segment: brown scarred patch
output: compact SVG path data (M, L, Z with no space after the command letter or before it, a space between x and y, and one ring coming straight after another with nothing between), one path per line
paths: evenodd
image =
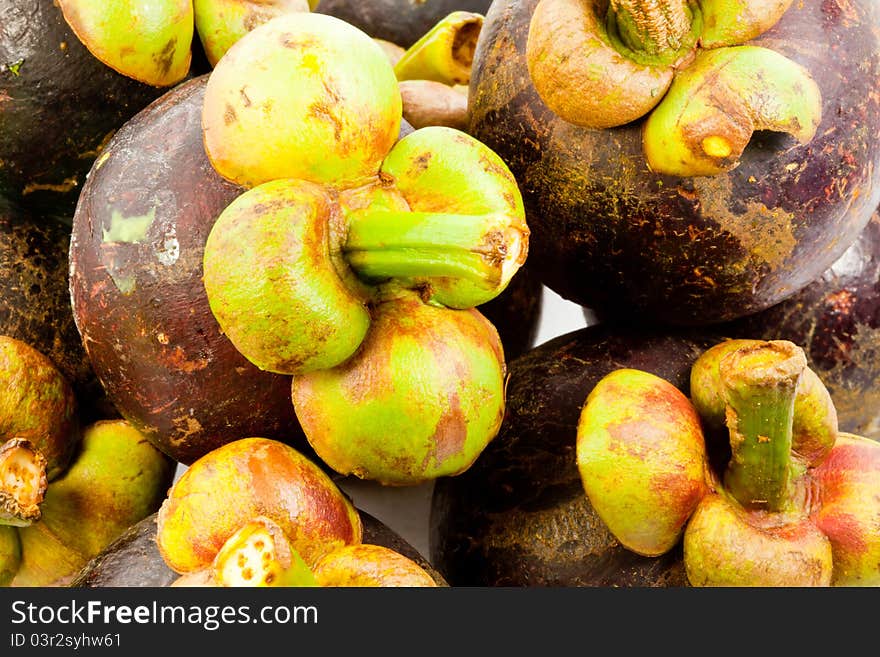
M718 223L719 227L733 236L747 252L750 258L755 259L772 270L782 267L795 250L797 242L794 232L797 217L781 208L769 208L761 202L751 201L746 204L743 212L739 213L733 211L728 204L729 200L737 197L733 194L731 178L724 174L714 176L698 177L693 179L695 192L700 201L702 214Z
M153 58L157 65L157 66L163 77L167 76L174 62L174 57L177 43L175 38L171 38L165 45Z
M609 424L607 428L610 439L608 446L608 451L621 455L628 455L642 461L649 461L655 453L655 445L666 441L668 437L666 431L649 421L638 419Z
M224 121L225 125L229 126L237 120L237 116L234 108L231 104L227 102L225 107L224 116Z
M870 552L870 537L865 535L865 525L857 516L845 513L833 513L824 514L820 513L816 520L816 526L831 540L834 551L843 551L850 559Z
M429 151L426 151L417 156L413 160L413 164L408 172L408 176L414 177L426 171L433 157L433 152Z
M435 467L442 465L447 459L456 457L463 452L467 437L467 421L461 407L461 402L457 392L451 392L447 398L448 402L436 426L434 434L431 438L432 448L428 453L421 467L426 470L429 466L429 461L433 460Z
M178 372L190 373L206 369L209 365L209 360L205 358L194 360L188 359L186 353L182 347L176 346L170 353L164 352L165 356L165 362L169 367Z
M334 105L322 100L311 104L308 111L310 115L333 126L334 136L337 141L341 139L343 124L342 120L334 113Z

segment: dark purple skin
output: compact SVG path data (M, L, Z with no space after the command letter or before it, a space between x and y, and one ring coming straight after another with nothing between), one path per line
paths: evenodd
M494 325L498 332L503 346L505 359L508 362L516 358L533 346L538 332L541 316L543 286L539 278L526 263L513 277L507 287L498 297L479 307L480 312Z
M830 269L793 297L766 310L716 328L733 337L772 339L786 339L804 347L809 364L828 387L837 410L840 429L880 441L880 211L872 218L858 239Z
M130 528L92 560L78 573L69 586L76 588L122 587L168 587L180 576L165 565L156 543L157 525L155 512ZM379 545L392 549L414 561L428 572L439 586L449 586L442 575L409 543L380 520L359 509L363 527L363 543Z
M823 97L823 119L813 140L802 147L787 135L765 132L755 134L738 167L719 176L688 178L656 175L648 171L641 145L642 120L610 130L589 130L561 121L542 103L530 81L524 55L530 17L538 0L496 0L487 14L475 56L470 88L470 132L497 152L511 168L523 192L531 235L530 264L537 269L544 283L565 298L608 316L647 318L679 325L701 325L730 320L765 309L796 293L828 268L856 239L880 201L880 95L875 91L880 72L880 7L871 0L813 0L793 4L778 24L752 43L772 48L805 66L815 78Z
M62 222L48 218L37 220L22 207L0 196L0 335L16 338L35 348L51 360L75 390L80 423L86 424L116 415L95 376L81 342L73 317L68 286L68 254L71 228Z
M421 2L410 0L375 0L352 2L352 0L321 0L315 12L337 17L359 28L371 36L394 43L404 48L408 48L443 18L454 11L467 11L485 14L491 4L491 0L431 0L427 2Z
M595 325L555 338L535 348L510 363L506 413L499 435L491 442L471 468L459 476L437 480L432 498L429 542L430 560L453 586L687 586L680 547L658 558L642 557L620 546L593 509L584 492L576 462L576 430L584 400L598 381L616 368L629 367L649 371L673 383L687 394L690 368L699 355L718 340L706 335L639 333L621 326Z
M66 22L59 7L51 0L0 0L0 187L39 211L70 219L86 176L96 156L113 132L132 116L161 95L163 91L121 75L95 58L80 42Z
M70 288L76 325L97 376L120 413L161 450L186 465L218 446L251 435L285 441L310 454L290 402L290 377L263 372L248 362L221 333L209 307L202 280L202 260L205 241L218 214L243 190L219 178L205 155L200 122L206 75L176 87L126 124L114 137L88 177L74 217L70 254ZM120 237L118 228L132 224L119 218L143 216L155 212L154 218L140 240Z

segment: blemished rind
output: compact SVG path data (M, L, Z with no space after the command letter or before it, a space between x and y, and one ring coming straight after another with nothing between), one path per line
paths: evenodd
M812 472L822 488L822 506L814 518L815 525L830 539L834 563L833 584L837 586L880 586L880 534L877 527L880 510L880 443L859 436L843 433L838 438L827 459Z
M810 143L801 146L784 134L761 131L755 134L736 168L716 176L679 178L648 172L642 147L642 120L608 130L581 129L555 116L540 99L529 78L525 57L529 23L538 0L495 2L488 11L476 51L469 94L469 132L502 157L520 183L531 233L529 262L549 288L566 299L592 309L598 316L625 318L637 324L652 320L680 326L710 325L754 313L782 301L820 276L856 239L880 203L880 98L873 91L880 69L880 34L874 28L880 18L880 7L872 0L852 0L842 12L823 2L793 3L775 26L749 43L773 49L808 69L823 97L822 122Z
M509 254L501 281L493 286L481 285L461 279L425 278L424 282L431 284L434 301L453 308L470 308L490 301L504 289L528 256L528 231L520 190L511 172L498 155L466 133L449 127L430 126L415 131L399 141L382 163L381 172L392 177L396 188L408 202L412 211L470 215L495 214L500 216L499 227L517 239L518 250Z
M245 190L222 179L210 165L204 151L200 121L207 75L177 86L122 127L97 160L82 191L70 239L70 296L76 325L93 368L114 407L161 450L185 465L226 442L253 435L291 441L308 450L289 399L290 377L263 372L249 362L221 332L208 303L203 280L204 245L212 226L223 209Z
M340 186L353 186L375 176L385 155L397 139L402 115L402 102L393 69L379 45L360 30L337 19L323 15L307 13L283 15L251 31L230 48L211 73L206 91L203 118L204 140L209 159L221 176L249 188L273 179L294 178Z
M806 587L829 586L832 580L832 547L827 537L807 518L793 517L787 522L770 514L761 524L762 514L748 514L735 502L712 492L703 499L688 524L684 537L684 557L688 578L692 586L759 587Z
M589 393L578 423L577 438L577 461L584 489L592 505L613 534L628 549L646 556L657 556L670 550L678 541L690 516L708 490L706 478L707 459L699 417L688 399L675 386L654 374L634 369L619 369L605 376Z
M70 225L52 219L40 220L16 203L6 200L0 195L0 312L0 334L21 340L48 357L72 386L77 397L78 414L81 422L90 422L108 414L106 397L91 367L73 318L68 284Z
M96 58L120 73L137 80L158 87L167 87L182 81L189 72L191 57L191 46L194 29L192 0L118 0L110 4L104 0L58 0L66 20L78 37Z
M397 297L373 308L373 324L360 348L353 357L337 367L293 377L292 401L307 438L321 459L340 474L349 474L391 485L410 485L461 473L469 467L496 434L503 418L505 365L502 347L496 330L477 310L454 310L425 304L414 292Z
M363 543L337 549L321 558L315 566L314 572L318 585L328 587L435 587L438 585L428 572L412 560L389 548L382 546Z
M718 340L709 333L666 332L604 322L554 338L510 362L505 417L500 432L470 469L458 476L436 480L432 499L429 541L431 560L453 586L560 586L655 587L688 586L679 546L659 557L644 557L624 548L598 516L584 492L576 460L576 430L586 395L604 375L623 367L647 370L669 381L687 394L689 369L699 354Z
M42 508L42 520L29 527L18 529L22 547L21 565L12 584L16 586L43 586L67 584L89 560L98 554L124 531L157 510L173 479L175 463L152 445L128 423L121 419L96 422L85 429L80 449L72 463L62 476L50 483Z
M157 541L162 558L178 574L200 570L209 566L225 542L244 524L260 514L269 518L280 526L307 564L311 566L324 554L340 546L360 542L362 534L360 519L350 500L318 466L300 453L283 443L258 437L250 437L231 442L210 452L192 464L174 485L159 510Z
M309 11L309 3L305 0L193 0L194 17L196 31L205 51L209 64L213 67L232 45L254 28L278 16L288 13Z
M212 229L205 246L204 265L204 285L211 309L223 332L241 353L261 370L285 374L296 374L335 366L351 356L362 342L371 322L366 303L340 279L331 260L330 218L336 203L321 186L298 180L276 180L261 185L238 197L223 211Z
M68 464L80 439L80 430L75 397L70 385L58 369L48 358L25 342L5 336L0 336L0 379L3 383L3 392L0 396L0 439L4 442L13 438L27 439L46 460L46 475L51 480L58 476Z

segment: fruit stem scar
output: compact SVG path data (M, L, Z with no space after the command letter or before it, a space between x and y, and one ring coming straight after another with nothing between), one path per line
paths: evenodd
M0 525L27 526L40 519L41 515L40 505L44 498L48 483L46 474L47 460L42 454L30 441L20 438L14 438L0 446Z

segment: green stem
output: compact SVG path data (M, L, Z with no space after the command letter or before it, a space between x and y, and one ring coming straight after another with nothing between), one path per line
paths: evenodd
M608 15L608 24L610 36L616 36L624 47L633 53L663 60L676 57L682 51L690 50L695 40L693 24L698 17L691 10L689 0L610 0Z
M429 277L451 277L496 286L506 274L505 264L510 261L513 250L519 248L519 231L511 228L509 220L500 214L464 215L382 210L365 210L351 213L348 217L348 231L342 250L344 259L359 276L367 280L402 279Z
M770 341L744 347L733 352L722 359L719 369L727 401L727 424L730 434L732 454L725 476L725 488L743 505L750 508L761 508L773 511L784 511L790 499L790 484L792 472L792 432L796 392L799 380L806 366L806 359L802 349L787 341Z

